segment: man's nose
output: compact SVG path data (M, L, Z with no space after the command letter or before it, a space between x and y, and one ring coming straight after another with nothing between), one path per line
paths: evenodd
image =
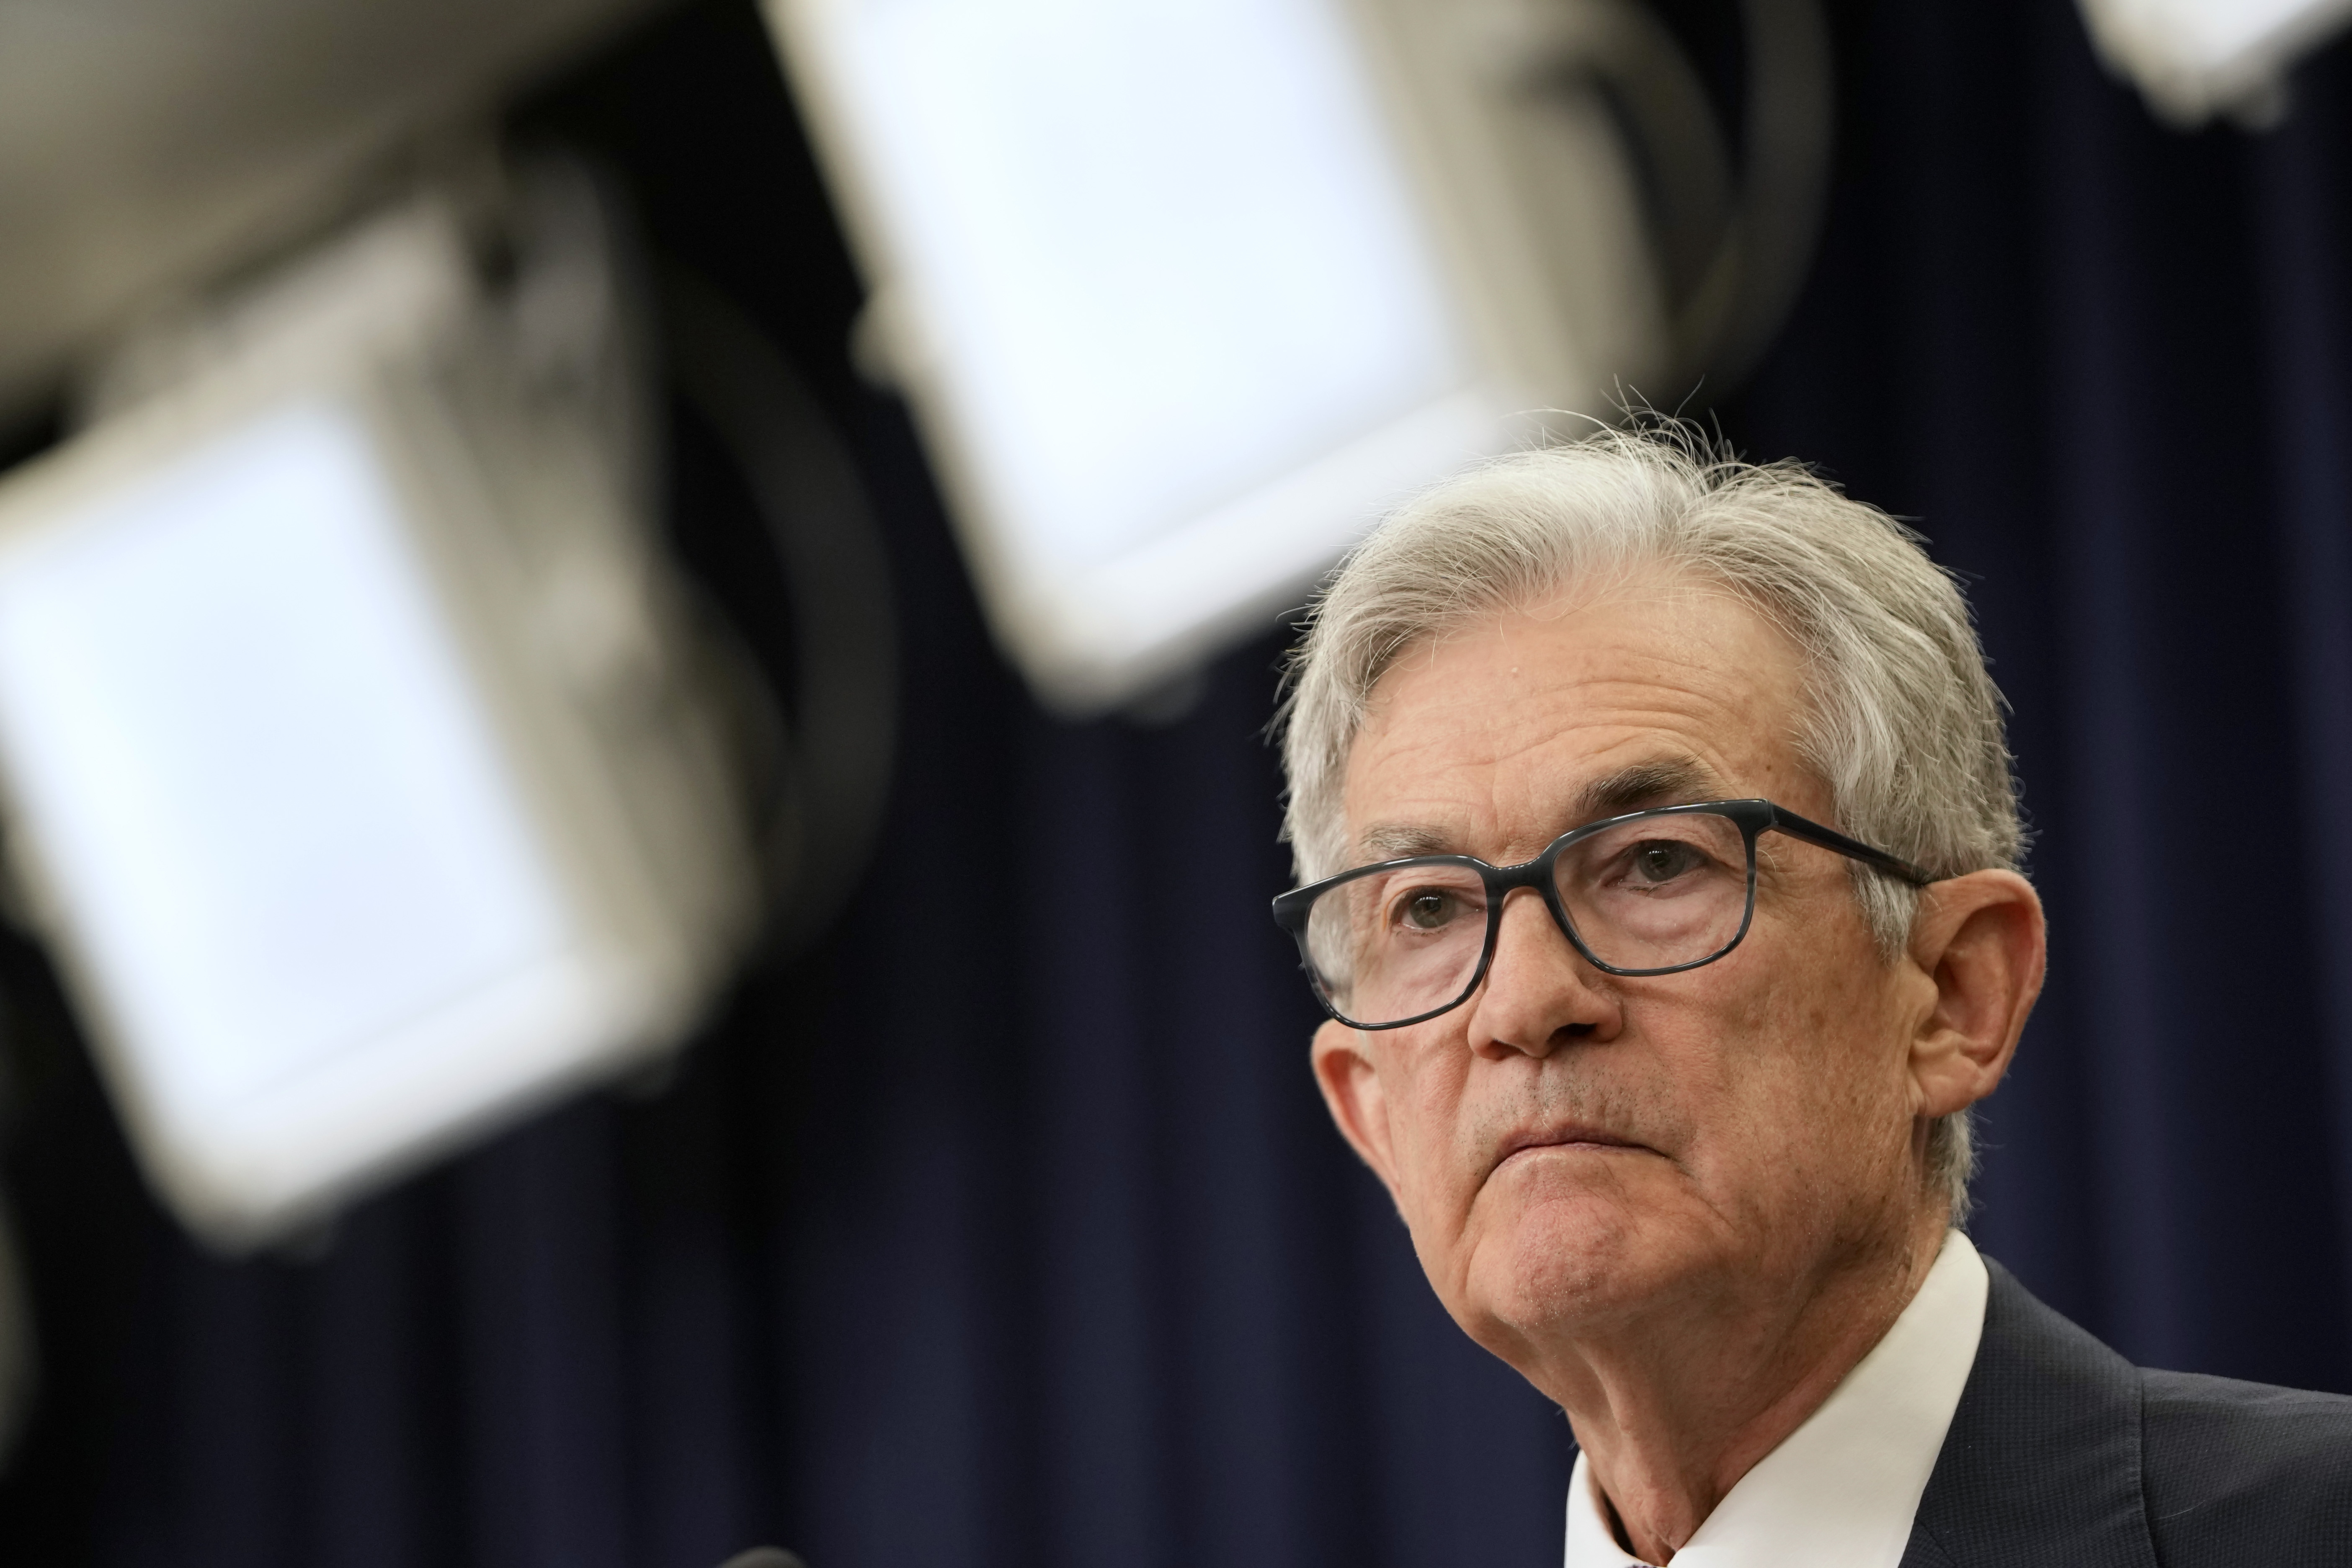
M1535 890L1517 888L1506 896L1494 956L1479 992L1470 1002L1469 1045L1480 1055L1496 1058L1516 1054L1541 1059L1564 1046L1583 1041L1604 1042L1616 1037L1622 1027L1622 1001L1615 987L1576 950Z

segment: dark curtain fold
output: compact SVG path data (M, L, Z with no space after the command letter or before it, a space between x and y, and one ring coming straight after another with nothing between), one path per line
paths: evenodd
M47 1397L0 1496L0 1552L10 1562L195 1568L707 1568L756 1541L793 1544L818 1568L1540 1564L1557 1561L1567 1436L1562 1418L1444 1319L1384 1199L1326 1125L1304 1065L1313 1011L1264 903L1286 879L1266 722L1280 637L1223 658L1181 721L1065 725L1039 715L992 651L902 415L850 376L844 346L857 291L753 11L717 0L670 15L526 111L521 128L588 145L622 176L653 244L727 289L774 335L853 440L887 530L905 637L905 734L883 849L856 902L824 946L745 984L671 1079L576 1102L360 1208L310 1256L222 1264L197 1253L149 1206L37 957L0 949L12 1096L5 1170L39 1308ZM2054 939L2051 990L1988 1120L1979 1239L2047 1298L2143 1362L2352 1391L2352 329L2343 291L2352 274L2352 67L2340 48L2305 71L2281 129L2169 133L2096 68L2068 5L1909 0L1839 12L1843 152L1829 233L1799 317L1722 426L1751 457L1801 456L1920 526L1969 585L2008 696ZM740 565L743 505L705 439L680 423L677 533L739 620L777 611Z

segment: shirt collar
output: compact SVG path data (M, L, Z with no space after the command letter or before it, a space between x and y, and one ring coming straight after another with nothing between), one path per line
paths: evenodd
M1916 1295L1884 1337L1808 1419L1738 1480L1675 1558L1675 1568L1757 1568L1801 1561L1823 1568L1897 1568L1917 1509L1953 1416L1981 1338L1990 1277L1968 1237L1952 1229ZM1618 1544L1601 1507L1584 1455L1578 1454L1567 1508L1566 1568L1641 1568Z

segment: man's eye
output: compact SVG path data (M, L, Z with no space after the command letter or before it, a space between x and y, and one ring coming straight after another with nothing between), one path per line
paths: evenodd
M1407 896L1400 904L1399 914L1401 923L1412 929L1428 931L1442 929L1459 915L1461 903L1457 896L1446 890L1426 889Z
M1636 845L1629 855L1629 880L1636 886L1657 886L1673 880L1700 868L1706 858L1693 846L1675 840L1652 840Z

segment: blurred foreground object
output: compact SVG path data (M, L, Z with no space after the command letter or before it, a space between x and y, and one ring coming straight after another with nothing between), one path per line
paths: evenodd
M1129 703L1290 605L1390 501L1482 456L1587 428L1633 397L1718 391L1760 352L1801 282L1819 211L1831 125L1826 40L1814 0L1745 0L1750 75L1743 179L1696 75L1657 18L1633 0L764 0L768 15L873 289L856 347L863 367L908 395L952 508L998 638L1049 704L1077 714Z
M450 200L420 197L202 315L145 334L98 376L86 432L0 483L0 756L11 863L30 920L48 939L143 1163L168 1204L215 1246L247 1247L315 1223L360 1190L580 1083L637 1065L687 1033L750 941L760 891L729 731L649 524L643 377L634 360L604 210L587 178L559 164L517 185L491 228Z
M350 211L352 189L420 142L478 121L513 92L663 2L647 0L8 0L0 6L0 192L5 192L6 227L0 238L0 410L13 413L44 397L54 375L125 318L309 234Z
M2094 39L2110 68L2137 83L2158 114L2177 125L2192 128L2221 112L2259 121L2276 117L2284 74L2299 57L2315 47L2352 18L2352 0L2080 0Z

